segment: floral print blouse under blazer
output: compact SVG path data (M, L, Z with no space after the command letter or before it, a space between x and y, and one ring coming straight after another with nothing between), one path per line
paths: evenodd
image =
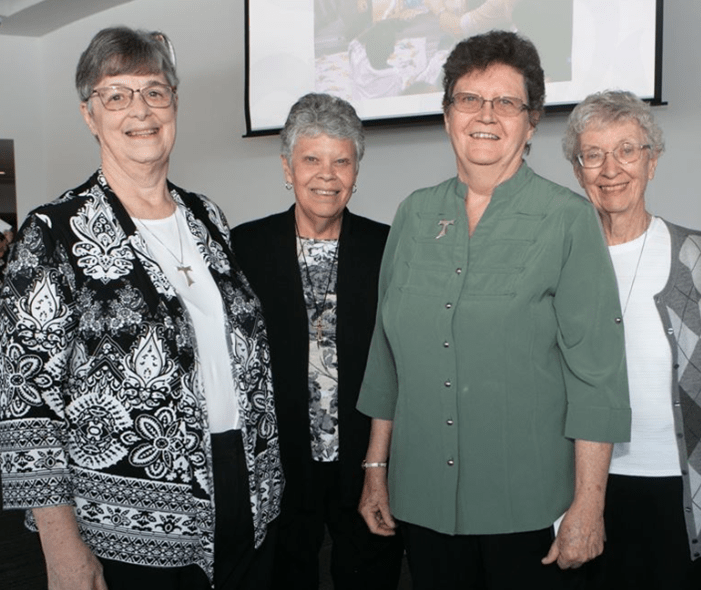
M99 557L137 564L170 567L197 563L212 577L214 542L214 507L210 440L206 404L196 376L198 351L186 309L158 265L149 255L144 241L99 169L87 183L30 213L19 233L1 293L0 456L5 508L27 508L74 504L82 537ZM266 332L258 301L234 260L229 245L229 231L222 213L209 199L168 185L172 196L184 212L201 254L221 292L231 345L232 369L237 390L256 544L263 542L267 524L278 514L282 482Z

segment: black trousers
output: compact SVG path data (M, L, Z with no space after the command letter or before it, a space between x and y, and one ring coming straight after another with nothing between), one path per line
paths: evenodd
M364 521L357 512L357 506L341 506L338 500L341 495L338 464L334 462L329 463L313 462L315 499L314 508L310 510L294 510L284 507L280 517L275 554L274 590L316 590L319 586L319 553L327 527L332 540L331 559L331 574L335 590L392 590L397 587L403 553L400 537L381 537L370 533Z
M546 556L554 538L552 527L542 530L517 533L490 535L448 535L420 526L403 522L401 526L414 590L512 590L521 588L545 590L579 589L584 582L582 573L575 570L562 571L556 564L545 566L541 564L541 559Z
M215 538L215 590L266 590L271 583L275 525L271 527L264 543L258 550L254 548L253 531L248 488L248 478L240 431L230 431L212 435L212 444L216 513ZM195 565L179 568L162 568L134 565L102 559L104 575L109 590L212 590L209 582L202 569Z
M701 558L691 561L683 512L682 477L641 477L611 474L608 479L605 513L605 522L607 538L603 555L592 563L589 587L593 589L637 590L652 589L701 590Z

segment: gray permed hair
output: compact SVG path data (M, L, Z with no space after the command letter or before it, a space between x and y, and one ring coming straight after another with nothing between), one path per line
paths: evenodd
M291 108L284 126L281 132L281 153L291 167L292 155L297 140L300 136L311 137L321 134L340 139L349 139L354 143L356 155L356 168L364 155L365 141L362 123L352 105L343 99L328 94L316 93L309 93L300 98Z
M589 124L599 127L612 123L636 121L643 131L646 138L645 143L651 146L651 154L655 157L659 156L665 149L662 131L654 119L650 106L629 91L605 90L588 96L574 108L569 117L566 131L562 141L562 147L565 158L573 164L577 164L577 156L579 152L579 138Z
M75 81L80 100L84 102L88 101L96 86L104 77L128 74L134 75L163 74L168 84L176 89L179 83L175 67L175 57L172 45L166 35L160 32L152 32L132 29L124 26L104 28L94 36L86 50L82 53L77 66Z

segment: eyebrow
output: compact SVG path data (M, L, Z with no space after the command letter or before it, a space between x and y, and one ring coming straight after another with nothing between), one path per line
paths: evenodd
M157 79L148 79L141 87L145 87L156 84L160 85L169 86L168 81L161 81ZM100 87L109 87L120 86L129 88L129 85L125 82L115 82L107 83Z
M639 144L645 143L641 140L629 138L625 138L627 139L623 139L616 143L616 147L624 143ZM590 148L594 148L603 149L600 145L596 144L581 144L580 149Z

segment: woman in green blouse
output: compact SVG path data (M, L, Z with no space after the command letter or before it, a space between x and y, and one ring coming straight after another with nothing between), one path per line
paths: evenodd
M628 440L630 423L620 308L611 264L591 204L567 189L539 177L523 161L544 106L544 78L537 51L531 42L511 32L494 31L459 42L445 64L444 121L456 156L457 176L431 188L417 191L402 203L392 226L381 269L378 317L358 408L373 418L360 510L373 533L391 536L400 521L415 588L527 587L560 588L571 577L560 570L579 567L603 549L603 501L612 442Z

